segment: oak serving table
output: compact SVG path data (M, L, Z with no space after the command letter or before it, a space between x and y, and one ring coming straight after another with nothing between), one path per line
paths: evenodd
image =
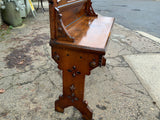
M58 64L58 68L63 71L63 93L55 103L55 110L59 112L64 112L64 108L71 106L73 106L78 109L81 113L83 118L87 120L92 120L92 116L93 112L88 106L86 101L84 101L84 91L85 75L90 75L90 71L95 68L99 66L104 66L106 61L104 57L107 44L109 39L110 33L114 20L114 18L99 16L95 13L92 7L91 0L62 0L58 2L57 0L49 0L50 24L50 28L51 38L50 43L52 50L52 57L56 62Z

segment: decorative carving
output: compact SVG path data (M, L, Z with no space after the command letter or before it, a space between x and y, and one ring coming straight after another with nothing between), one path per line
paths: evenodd
M76 97L71 95L72 96L68 96L69 99L73 102L78 101L78 97L77 99Z
M70 88L72 92L76 89L75 88L73 84Z
M59 54L58 56L57 52L54 52L53 57L53 58L55 61L59 61L60 59Z
M49 0L47 1L51 4L53 4L53 0Z
M106 64L106 60L103 56L101 62L102 66L105 66Z
M51 4L54 4L55 8L57 5L57 0L49 0L47 1Z
M57 55L53 56L53 57L55 61L59 61L60 58L59 55Z
M88 0L87 5L87 15L90 16L98 16L94 11L94 9L93 9L91 0Z
M67 97L73 102L76 101L78 101L78 99L79 98L75 97L75 93L74 92L75 88L73 84L72 84L70 88L71 92L71 95Z
M100 68L101 66L105 66L106 64L106 59L104 57L100 56L99 59L99 64Z
M77 70L75 66L73 66L72 69L68 69L68 72L71 72L73 77L77 77L75 76L81 74L81 72L77 71Z
M96 63L97 62L94 61L90 62L90 67L94 67L92 68L96 67Z

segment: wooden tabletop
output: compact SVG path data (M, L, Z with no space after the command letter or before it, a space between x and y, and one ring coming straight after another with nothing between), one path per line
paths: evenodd
M106 46L109 38L111 29L114 21L114 18L108 17L99 16L97 17L90 17L84 16L80 18L80 19L73 23L67 26L66 27L66 28L71 36L75 38L75 42L60 41L56 41L59 43L57 44L63 44L71 46L84 48L101 51L105 51Z

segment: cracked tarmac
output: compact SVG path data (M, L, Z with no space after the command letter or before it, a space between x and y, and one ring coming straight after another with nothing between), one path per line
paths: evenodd
M0 55L1 53L0 62L0 89L5 89L4 93L0 95L0 120L81 120L81 115L78 110L72 107L67 108L63 114L54 111L54 102L62 92L62 72L57 68L57 64L52 60L49 43L49 19L48 12L43 13L45 14L39 13L37 19L29 18L24 21L26 27L13 29L10 34L5 39L0 42ZM88 102L94 113L93 118L96 120L160 120L160 111L157 106L148 93L144 88L136 75L125 60L124 57L125 55L149 53L159 53L160 49L160 44L153 41L115 23L105 56L107 59L105 67L97 68L92 71L90 76L86 76L85 87L85 98Z

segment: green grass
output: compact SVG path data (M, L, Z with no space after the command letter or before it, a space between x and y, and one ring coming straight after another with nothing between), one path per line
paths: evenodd
M11 33L11 31L13 28L14 27L10 26L6 29L4 29L0 28L0 42L4 41L5 40L5 36Z

